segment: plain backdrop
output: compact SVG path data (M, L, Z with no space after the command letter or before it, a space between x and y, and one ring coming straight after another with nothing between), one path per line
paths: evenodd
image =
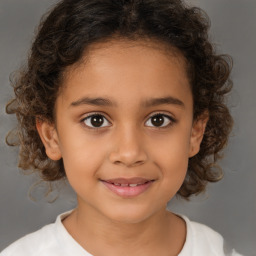
M173 199L169 205L170 209L188 216L193 220L204 223L208 225L223 235L227 243L241 253L250 256L256 255L256 160L256 100L256 0L190 0L194 4L199 6L207 12L212 22L212 26L210 32L212 40L220 53L228 53L233 57L234 65L232 76L234 83L234 89L229 101L230 108L235 120L235 124L228 148L225 151L225 157L221 163L225 176L219 183L209 185L206 193L188 202L181 200ZM17 167L17 149L11 148L5 145L5 135L15 124L15 118L5 114L5 105L12 95L12 89L9 84L9 76L11 72L19 68L26 58L34 33L35 26L37 25L42 14L56 2L55 0L0 0L0 251L15 240L28 233L36 230L42 226L54 221L58 214L74 207L76 203L74 194L70 188L65 184L58 188L59 198L53 203L47 202L54 199L57 194L56 190L46 200L42 194L47 190L42 184L35 188L31 186L37 182L37 177L32 175L23 176ZM30 197L35 198L34 202Z

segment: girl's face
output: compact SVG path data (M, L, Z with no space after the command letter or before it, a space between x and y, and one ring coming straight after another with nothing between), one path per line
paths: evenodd
M80 208L108 219L131 223L137 223L165 209L167 203L176 193L182 184L186 174L189 158L198 152L206 121L193 122L193 103L191 90L187 76L184 59L177 53L168 54L158 49L156 44L147 45L143 42L113 41L108 43L96 44L91 47L84 62L70 68L65 75L63 87L56 101L56 129L47 123L39 124L37 126L49 157L56 160L62 157L69 182L77 194Z

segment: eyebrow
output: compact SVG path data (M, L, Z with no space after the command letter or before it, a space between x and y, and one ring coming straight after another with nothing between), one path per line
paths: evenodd
M118 104L116 104L110 100L106 98L99 98L101 97L95 98L84 97L80 99L71 103L71 106L89 105L98 106L115 106Z
M95 106L105 106L112 107L117 106L117 103L114 102L109 99L105 98L98 97L96 98L84 97L76 101L72 102L70 106L92 105ZM164 97L148 99L144 101L141 105L146 108L148 107L152 107L160 105L166 105L164 104L171 105L176 105L184 107L184 103L180 100L176 98L169 96L168 97Z
M143 103L143 106L146 107L151 107L155 106L168 104L169 105L176 105L184 107L185 106L183 102L180 100L176 98L169 96L168 97L154 98L147 100Z

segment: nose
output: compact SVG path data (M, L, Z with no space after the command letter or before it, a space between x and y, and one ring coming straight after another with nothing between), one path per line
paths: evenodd
M144 164L147 160L148 158L145 149L145 144L143 141L143 137L136 128L137 127L124 127L118 131L114 136L114 140L112 150L109 156L110 161L114 164L121 165L123 165L127 167L132 167Z

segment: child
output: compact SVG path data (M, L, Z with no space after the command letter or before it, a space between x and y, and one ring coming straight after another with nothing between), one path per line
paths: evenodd
M56 222L20 239L2 252L0 256L17 255L66 255L93 255L97 256L134 255L158 256L185 255L202 256L225 255L222 237L212 229L166 210L166 204L176 194L186 199L205 190L207 182L217 182L223 174L212 169L226 143L232 124L232 119L224 102L226 94L230 91L232 83L229 78L230 62L227 56L217 55L208 39L208 19L200 9L187 7L181 0L62 0L42 22L31 50L28 65L14 85L15 99L7 105L7 112L16 114L19 123L18 130L20 153L19 166L24 169L33 169L39 172L45 181L67 179L77 194L77 209L58 215ZM239 255L234 250L228 255Z

